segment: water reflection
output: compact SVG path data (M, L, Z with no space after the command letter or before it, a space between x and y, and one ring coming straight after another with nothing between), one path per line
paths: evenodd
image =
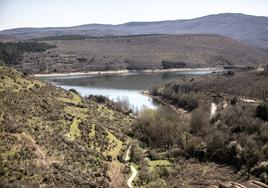
M132 109L136 111L141 109L142 108L146 107L151 108L156 108L156 106L152 99L139 93L138 91L133 90L117 89L97 88L93 87L77 86L61 85L57 85L65 89L70 89L72 88L79 92L82 96L87 96L91 94L94 95L102 95L107 97L115 101L120 101L118 100L126 99L128 100L130 104Z
M157 106L150 98L141 94L140 91L148 89L155 85L161 84L172 81L180 77L194 77L203 75L208 74L214 71L221 71L221 69L216 70L188 71L171 72L151 73L135 73L115 74L87 75L64 76L58 77L47 77L42 79L46 80L52 83L65 89L69 89L73 88L77 90L82 96L86 96L91 94L96 95L102 95L106 96L115 101L124 98L128 98L130 105L135 109L140 109L146 106L149 108L156 108Z

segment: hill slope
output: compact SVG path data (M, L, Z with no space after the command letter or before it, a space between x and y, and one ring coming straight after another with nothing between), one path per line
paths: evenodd
M113 70L126 69L152 69L170 67L168 68L201 67L211 67L229 65L255 65L267 63L268 54L263 50L247 46L227 37L217 35L195 34L190 35L150 35L134 36L99 38L89 38L78 40L63 40L55 40L58 38L52 38L53 40L47 42L58 47L41 53L25 53L23 64L18 66L19 69L32 73L70 72L87 71Z
M20 28L1 31L0 34L8 34L23 39L28 39L49 36L72 35L103 36L118 36L129 35L152 34L195 34L199 33L214 34L218 34L226 36L252 46L263 48L268 48L268 28L267 30L268 21L268 17L261 17L239 14L226 13L226 14L211 15L193 19L185 20L166 21L154 22L133 22L117 25L91 24L71 27L40 28Z
M10 68L0 66L0 154L0 187L126 187L126 183L131 174L128 164L133 165L139 172L132 185L149 187L154 185L158 187L171 186L169 187L181 186L206 187L212 184L217 184L223 181L232 180L238 182L244 181L246 174L239 173L229 166L224 166L211 162L201 162L193 159L187 160L182 150L195 154L194 149L204 145L200 140L200 135L188 137L184 145L184 136L189 129L189 122L191 114L180 114L180 116L164 107L157 110L147 109L133 120L130 116L123 114L120 109L115 107L114 103L105 101L103 97L90 97L90 99L82 98L74 91L66 91L37 80ZM255 160L267 159L267 130L264 126L268 124L259 120L254 127L250 126L246 130L250 133L254 132L249 142L265 140L266 146L260 150L261 142L256 145L247 144L260 152L256 153L262 158L254 158L253 162L246 160L253 164ZM139 135L148 134L148 131L143 131L142 134L135 134L135 128L141 122L150 122L144 128L155 124L154 129L150 133L157 135L152 143L156 142L160 144L157 150L153 147L147 147L144 142L152 137L145 137L139 141L134 139ZM237 109L242 113L238 117L240 123L244 126L252 123L247 118L256 120L254 116L248 116L248 110ZM203 134L209 136L223 130L219 127L215 130L216 125L222 125L218 123L213 126L208 126L212 129L211 134ZM186 89L191 87L191 83L201 83L191 78L180 80L188 83ZM223 145L213 148L209 152L222 156L218 149ZM238 156L230 150L226 150L228 155L223 158L229 160L231 155ZM154 114L159 112L163 119L153 121ZM221 119L226 116L226 110L216 112L225 115L216 117ZM127 156L129 151L129 161L126 165L122 160ZM244 153L251 160L254 153ZM213 141L212 146L221 144L218 140ZM243 141L239 131L236 138ZM267 180L267 173L260 171ZM231 118L235 117L238 113L231 113ZM262 75L250 74L252 76L266 76L266 74ZM151 112L149 116L142 116L147 112ZM235 122L225 120L227 124ZM141 121L141 117L145 117L145 121ZM245 159L239 157L232 160ZM165 144L160 143L170 143L169 147ZM125 137L124 133L128 135L132 137ZM187 144L188 149L184 150ZM189 131L186 135L191 135ZM230 139L235 139L231 135ZM167 83L166 87L171 86ZM200 129L202 134L204 130Z
M75 187L77 186L100 187L106 187L110 184L111 176L109 176L109 172L114 163L118 164L116 159L120 151L123 147L124 136L118 132L120 126L127 125L131 122L130 118L118 111L112 109L104 104L97 103L93 100L89 100L82 98L74 92L66 91L47 84L26 76L12 69L4 67L0 67L0 141L0 187L10 184L26 185L28 187L32 185ZM112 158L112 162L105 162L110 157Z

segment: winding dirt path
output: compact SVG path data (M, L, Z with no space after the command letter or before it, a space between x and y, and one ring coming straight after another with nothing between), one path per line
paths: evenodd
M210 115L211 119L215 114L217 109L217 107L216 103L212 102L211 105Z
M132 165L130 165L131 171L132 173L127 182L128 187L130 188L134 187L132 185L132 183L136 176L138 172L136 168ZM127 150L125 158L125 161L128 162L131 160L130 153L132 146L133 145L130 145Z
M132 183L138 172L134 166L132 165L130 166L132 174L130 178L128 179L127 183L128 187L132 188L132 186L133 188Z
M125 159L126 162L130 161L131 157L130 156L130 152L132 145L130 145L127 150L126 154Z

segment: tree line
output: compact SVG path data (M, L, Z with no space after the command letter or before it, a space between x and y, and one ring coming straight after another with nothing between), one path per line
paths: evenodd
M55 48L56 46L45 43L33 42L10 42L6 43L0 43L0 61L2 64L9 65L15 65L20 64L23 58L23 53L26 52L43 52L51 48Z

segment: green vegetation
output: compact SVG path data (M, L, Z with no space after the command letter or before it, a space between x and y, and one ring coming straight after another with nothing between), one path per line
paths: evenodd
M0 71L4 74L1 74L0 79L0 92L5 90L7 89L14 92L19 92L25 90L33 89L35 88L39 88L45 85L45 84L37 80L31 78L27 79L24 78L26 77L25 75L21 73L17 73L15 69L5 69L5 68L0 66Z
M44 83L10 68L0 66L0 141L0 187L8 185L12 186L16 184L22 185L27 187L33 185L77 187L85 186L90 187L107 187L110 183L108 176L113 169L112 162L107 161L107 155L111 155L115 160L123 147L124 136L119 129L124 126L130 126L131 122L125 114L113 107L98 103L94 100L83 98L73 91L67 91Z
M96 126L93 122L91 129L90 134L89 132L89 137L94 137L96 133L95 126Z
M116 159L116 158L119 154L119 153L121 150L123 146L123 145L122 141L121 141L114 136L111 132L107 131L107 135L108 133L107 137L109 144L111 148L106 152L107 157L108 155L112 157L112 159Z
M39 53L24 53L23 61L19 63L16 67L22 71L32 74L61 72L59 73L78 72L116 70L128 69L129 70L159 69L180 68L193 68L223 66L241 66L249 65L254 66L266 62L267 54L264 50L249 47L238 43L225 37L214 35L194 34L196 35L151 35L127 36L93 37L72 35L64 36L56 36L40 38L32 41L42 41L57 46L57 48Z
M177 107L183 107L189 111L185 113L176 113L166 106L159 107L157 110L145 109L134 118L129 116L128 103L123 100L121 104L115 103L102 96L90 96L86 98L81 97L75 90L66 91L44 83L10 68L0 66L0 172L0 186L10 184L16 184L28 186L32 184L48 186L86 187L124 187L126 181L123 175L127 178L129 174L129 169L123 159L127 146L131 145L129 164L133 165L139 171L132 184L138 187L201 187L214 184L220 181L233 180L243 181L247 178L252 177L267 183L268 134L266 90L267 90L266 75L250 71L236 72L232 75L216 74L201 78L186 78L152 89L151 93L167 103ZM250 91L247 78L253 80L258 91ZM215 115L211 116L210 111L211 101L218 105ZM246 92L235 91L236 84L235 80L239 81ZM215 79L224 83L221 88L214 83ZM257 101L249 103L242 99L253 99Z
M158 168L163 167L170 167L171 165L171 163L167 160L155 160L151 161L150 159L149 163L149 167L150 171L154 171Z
M268 121L268 105L265 103L261 104L256 108L256 117L258 117L265 121Z
M179 68L183 68L187 67L187 64L184 62L174 62L170 61L162 60L161 64L163 68L164 69L168 69Z
M174 121L169 124L161 123L161 129L156 131L159 134L154 134L154 130L146 131L152 127L151 123L157 125L161 120L158 113L141 112L148 115L139 117L131 133L145 145L156 150L149 152L149 157L153 159L171 159L177 161L177 159L182 157L189 158L195 158L201 161L211 161L223 164L228 164L236 169L247 178L251 176L255 176L264 182L268 183L267 174L267 167L264 167L268 157L266 150L268 141L268 133L267 114L268 110L266 102L268 93L267 76L251 71L244 71L236 72L230 76L225 73L221 74L216 74L200 78L193 78L183 79L152 89L150 94L158 96L162 100L167 101L171 104L178 107L182 107L190 111L191 117L187 123L182 123L183 117L188 115L182 115L180 120ZM217 105L217 112L211 119L210 115L210 105L213 100ZM160 138L164 135L173 141L168 145L166 140ZM161 118L165 119L166 114L161 112ZM254 99L253 102L247 102L245 99ZM171 129L166 136L166 128ZM193 105L192 99L199 105ZM173 135L177 135L176 139L173 140ZM164 154L159 151L166 151Z
M81 104L82 100L80 96L77 94L71 91L71 95L67 97L57 98L60 100L65 103L69 103L74 105L78 105Z
M80 136L81 136L80 129L79 130L78 126L81 121L79 119L75 118L72 123L70 127L70 131L67 135L67 136L71 141Z
M132 129L130 133L131 137L133 133L133 136L143 142L146 146L161 148L169 148L173 146L177 143L179 138L178 132L179 128L180 130L179 119L175 113L171 113L164 108L159 108L158 110L146 109L139 114L139 119L133 124Z
M164 88L160 89L156 87L154 88L150 91L153 95L163 97L163 98L168 100L170 104L171 104L179 108L183 108L187 110L191 111L197 108L198 107L200 98L202 98L202 93L197 94L196 92L188 91L187 85L186 88L180 86L179 88L178 85L174 84L166 84Z
M19 42L17 43L13 42L10 42L6 43L0 43L0 60L1 60L7 65L13 65L20 64L22 59L23 59L23 53L26 52L43 52L51 48L56 48L54 47L56 46L45 43L31 42Z

